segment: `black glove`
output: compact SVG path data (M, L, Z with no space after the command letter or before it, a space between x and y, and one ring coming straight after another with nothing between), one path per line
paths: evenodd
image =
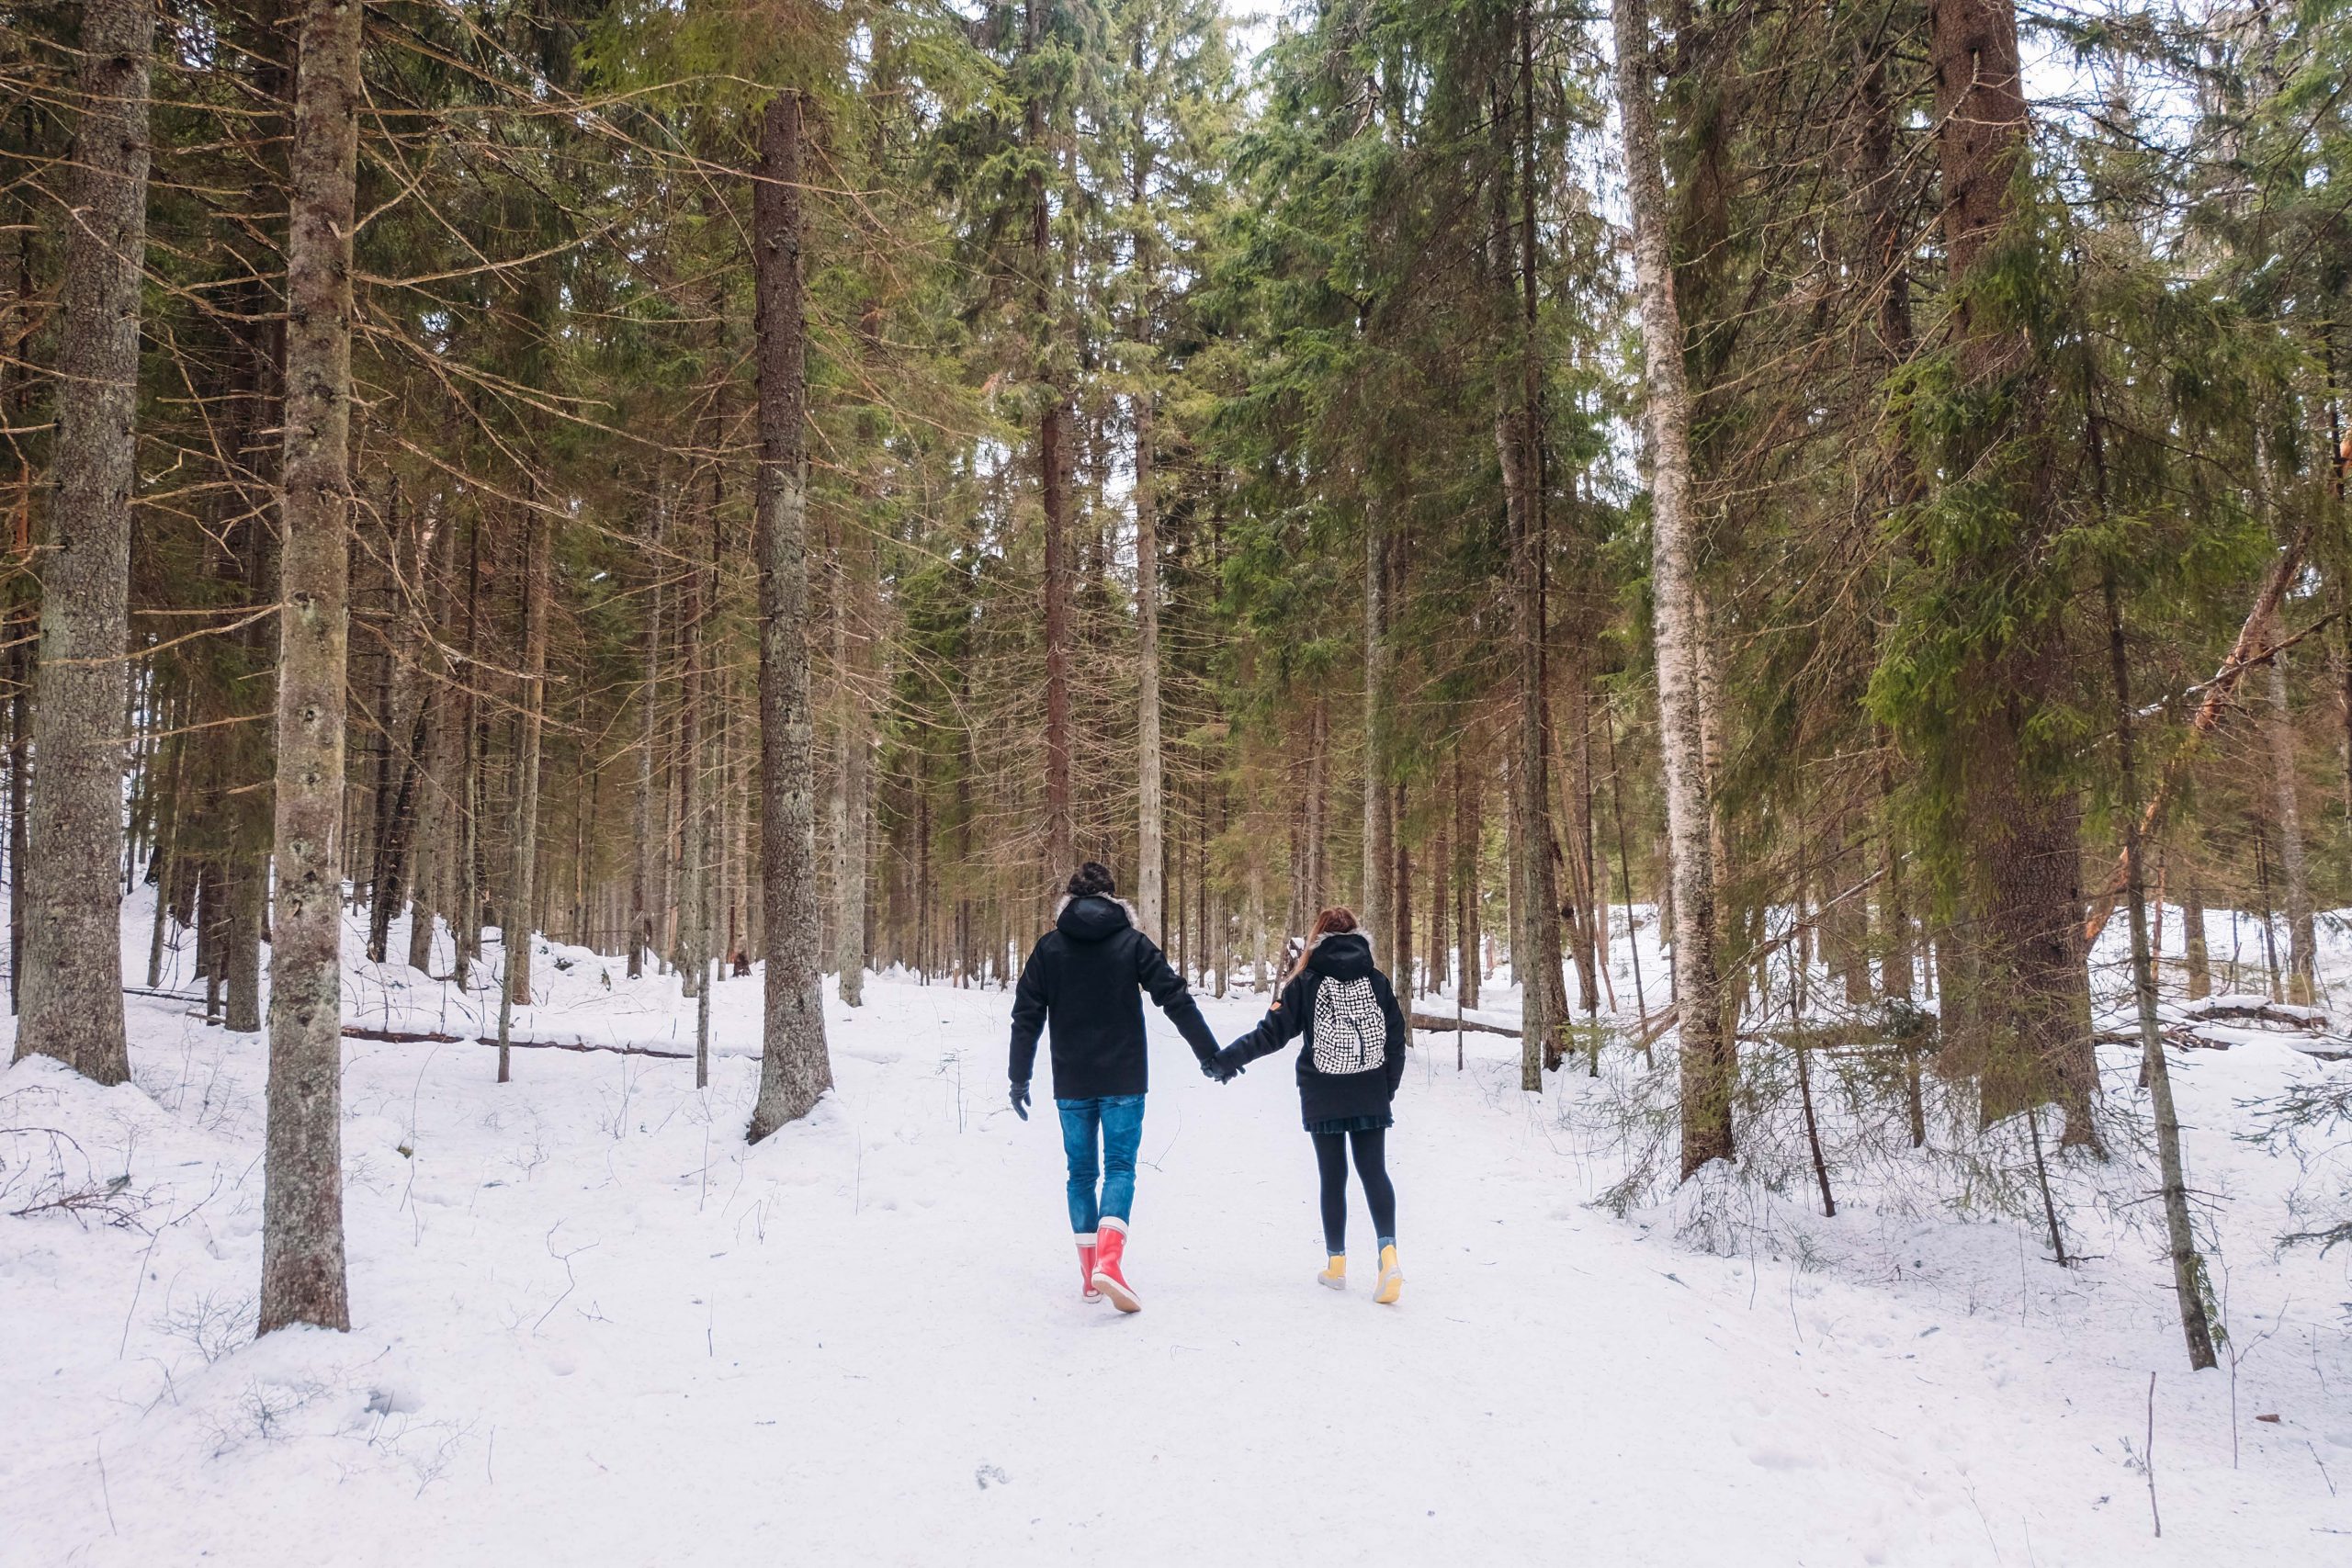
M1016 1081L1010 1084L1010 1106L1023 1122L1029 1119L1030 1088L1028 1081Z
M1220 1082L1230 1082L1244 1071L1244 1062L1238 1054L1230 1046L1216 1054L1208 1065L1217 1075Z
M1220 1084L1229 1082L1234 1073L1221 1064L1216 1055L1213 1054L1198 1058L1204 1076Z

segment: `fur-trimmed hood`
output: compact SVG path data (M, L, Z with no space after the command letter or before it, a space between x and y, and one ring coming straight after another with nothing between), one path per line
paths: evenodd
M1065 936L1075 942L1100 942L1125 930L1140 927L1135 909L1125 900L1104 895L1065 896L1057 906L1054 926Z

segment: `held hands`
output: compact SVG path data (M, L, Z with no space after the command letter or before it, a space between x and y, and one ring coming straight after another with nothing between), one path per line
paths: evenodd
M1010 1086L1010 1105L1023 1122L1029 1120L1030 1087L1028 1081L1014 1081Z
M1221 1084L1230 1082L1244 1070L1241 1063L1229 1049L1200 1058L1204 1075Z

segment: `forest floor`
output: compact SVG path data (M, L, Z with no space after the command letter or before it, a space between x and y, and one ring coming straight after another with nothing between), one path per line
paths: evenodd
M1345 1295L1320 1289L1313 1167L1283 1058L1214 1086L1159 1017L1129 1274L1147 1303L1135 1318L1079 1300L1050 1110L1023 1124L1003 1106L1005 995L882 976L855 1012L828 998L838 1093L759 1149L741 1141L756 1082L757 980L718 987L710 1087L684 1060L605 1051L517 1050L509 1085L481 1044L348 1041L344 1139L353 1330L250 1336L260 1244L265 1043L208 1026L187 1000L130 997L134 1082L102 1091L36 1059L0 1076L6 1210L79 1188L94 1208L0 1219L0 1564L525 1564L1464 1562L1781 1564L2323 1562L2352 1560L2352 1351L2345 1259L2273 1245L2330 1169L2244 1144L2248 1101L2330 1067L2270 1039L2175 1057L2190 1152L2228 1300L2234 1364L2188 1372L2139 1160L2062 1161L2059 1181L2080 1265L2059 1269L2034 1226L1961 1203L1962 1181L1906 1183L1838 1122L1838 1218L1823 1220L1810 1178L1652 1194L1623 1213L1602 1203L1646 1138L1630 1053L1522 1094L1512 1040L1422 1035L1390 1136L1408 1287L1398 1308L1373 1304L1367 1244ZM628 982L612 960L547 946L517 1036L692 1051L693 1013L673 977ZM347 1016L357 1025L469 1034L465 997L354 958ZM1259 1010L1246 989L1204 1008L1228 1038ZM2131 1053L2108 1053L2109 1099L2132 1101ZM144 971L146 925L133 899L125 952Z

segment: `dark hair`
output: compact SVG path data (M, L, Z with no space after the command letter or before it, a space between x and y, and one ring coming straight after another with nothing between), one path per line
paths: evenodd
M1066 892L1073 898L1092 896L1111 896L1116 892L1115 882L1110 870L1100 863L1088 861L1070 875L1066 886Z

